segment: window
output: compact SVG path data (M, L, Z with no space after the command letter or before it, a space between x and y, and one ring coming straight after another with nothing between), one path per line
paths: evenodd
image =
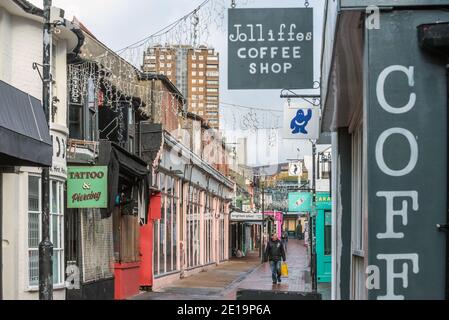
M200 71L199 74L199 76L204 76L204 72L202 71Z
M159 57L160 60L165 60L165 56L164 55L160 55L160 59Z
M212 197L210 194L206 194L206 205L204 217L204 231L205 233L204 238L206 243L205 244L205 263L207 264L211 263L213 259L212 254L212 244L213 246L212 237L212 225L213 227L212 221L213 223L212 214Z
M197 87L192 87L192 92L196 92L197 91Z
M204 98L204 96L203 95L199 95L198 98L198 100L203 100Z
M218 69L218 65L214 64L208 64L207 67L209 69Z
M177 244L178 240L177 229L178 207L179 199L179 183L177 179L163 174L159 174L159 186L162 192L161 207L161 219L155 222L154 243L154 271L155 275L160 275L172 272L177 270Z
M195 63L193 63L192 66L192 68L197 68L197 64Z
M189 198L187 212L187 225L186 223L187 231L187 267L192 268L200 265L200 215L202 211L202 207L200 204L200 200L201 192L197 189L193 187L189 187Z
M197 76L197 72L196 71L192 71L192 76Z
M167 75L170 76L172 75L172 72L171 71L167 71Z
M196 55L192 55L192 60L195 61L197 60L197 56Z
M98 141L98 118L97 114L98 110L98 104L100 100L96 95L97 92L100 97L102 92L96 90L95 78L88 78L85 85L86 89L86 93L83 94L81 99L75 104L69 104L69 137L73 139L92 141Z
M207 109L217 109L218 107L218 105L208 104L206 106Z
M69 109L69 126L70 138L76 139L79 140L83 140L83 106L73 105L71 105Z
M28 252L28 262L29 270L28 283L31 288L39 285L39 243L41 240L41 181L40 177L30 175L28 181ZM50 180L50 239L53 245L53 285L61 285L65 282L64 273L64 248L63 234L64 198L64 183L56 180Z
M205 74L209 77L218 77L219 75L218 71L209 71Z
M199 87L199 91L202 92L204 92L204 87Z
M212 86L218 86L219 84L219 82L215 80L208 80L207 83L207 85Z
M172 58L172 55L167 55L166 59L169 60L173 59Z
M165 63L161 62L160 65L161 68L164 68L165 67Z
M197 84L197 79L193 79L192 82L192 84Z
M204 56L200 55L199 58L200 61L204 60Z
M172 64L171 63L167 63L166 66L167 68L171 68L172 66Z
M218 101L218 97L216 96L207 96L207 100L210 101Z
M209 88L208 87L207 92L212 93L218 93L218 89L216 88Z
M199 68L204 68L204 64L202 63L200 63L199 66Z
M204 82L204 80L203 79L199 79L199 84L203 84Z

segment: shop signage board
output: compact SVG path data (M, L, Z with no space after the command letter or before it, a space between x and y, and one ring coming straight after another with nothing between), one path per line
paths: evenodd
M308 192L292 192L294 193L289 193L288 197L289 209L288 211L292 213L294 212L298 213L299 212L310 212L312 208L312 194Z
M367 43L365 80L367 93L365 108L367 145L367 211L368 244L367 257L368 261L366 285L369 299L378 300L400 300L441 299L445 298L446 256L446 234L438 230L436 224L447 224L447 96L445 66L443 60L433 59L421 49L418 42L417 29L419 25L439 20L449 21L449 12L434 10L406 10L381 13L382 28L378 30L367 30Z
M341 6L342 9L349 8L366 8L369 6L386 6L390 7L413 6L418 6L441 5L449 5L449 0L340 0Z
M89 167L68 167L67 188L67 206L69 209L74 208L107 208L107 202L108 198L107 189L107 184L108 168L105 166L95 166Z
M317 204L320 203L331 203L332 201L330 193L326 192L317 192L316 195L316 199L315 199Z
M234 212L232 213L231 214L231 220L234 221L262 221L262 213L240 213Z
M293 162L289 163L289 176L292 177L297 177L302 175L302 167L301 162Z
M313 89L314 39L313 8L234 8L228 10L228 60L228 86L229 90L238 89Z
M283 138L286 139L313 140L318 140L320 133L320 109L315 107L310 103L304 101L289 105L284 106Z

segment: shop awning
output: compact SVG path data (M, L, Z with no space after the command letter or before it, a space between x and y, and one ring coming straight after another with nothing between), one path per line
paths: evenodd
M108 209L102 209L102 217L109 217L112 213L113 209L115 206L115 195L117 195L119 187L119 179L120 173L135 181L135 186L138 191L138 214L141 220L142 224L146 224L148 217L149 193L150 180L149 182L149 171L146 164L143 160L114 143L109 141L101 140L99 150L99 164L102 165L108 166Z
M53 152L51 139L42 106L39 100L0 80L0 166L40 166L47 167L51 166Z

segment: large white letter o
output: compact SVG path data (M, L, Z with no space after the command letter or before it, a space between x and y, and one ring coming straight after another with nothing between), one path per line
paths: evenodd
M379 137L376 146L376 160L379 167L384 173L390 176L397 177L405 176L415 169L418 159L418 145L415 138L411 132L405 129L401 128L391 128L382 133ZM389 137L394 134L399 134L404 136L408 141L410 146L411 152L410 159L408 165L404 169L400 170L393 170L388 167L385 162L384 155L383 157L384 144Z

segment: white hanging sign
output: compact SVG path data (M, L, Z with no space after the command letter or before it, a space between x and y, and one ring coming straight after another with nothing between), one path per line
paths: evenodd
M302 166L300 162L293 162L289 163L289 176L292 177L297 177L302 175Z
M308 103L303 103L295 105L284 107L284 114L283 135L284 139L292 139L315 140L319 139L320 127L320 109Z

